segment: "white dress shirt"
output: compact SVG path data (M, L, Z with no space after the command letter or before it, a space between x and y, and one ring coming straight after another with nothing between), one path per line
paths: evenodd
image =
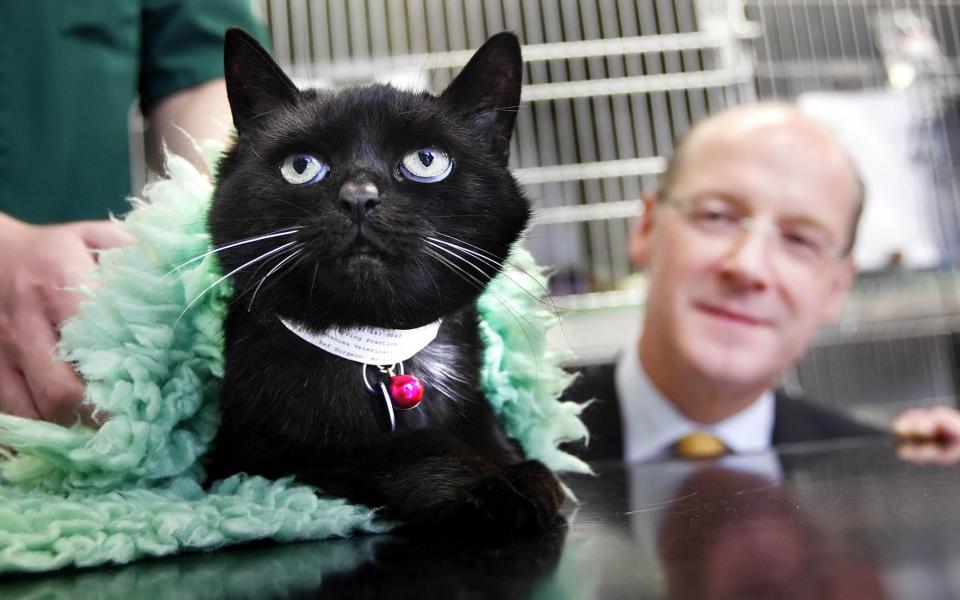
M733 452L740 453L760 451L770 447L774 420L774 396L772 390L767 390L754 402L739 412L719 422L711 424L699 424L688 419L656 389L644 371L639 360L637 338L635 337L619 358L615 373L615 381L620 406L624 445L624 458L628 461L645 461L665 456L674 443L687 434L697 431L710 433L717 437Z

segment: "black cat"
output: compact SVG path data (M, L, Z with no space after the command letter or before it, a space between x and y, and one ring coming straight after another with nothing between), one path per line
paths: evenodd
M488 40L441 96L404 92L383 84L334 92L317 90L299 91L261 47L243 31L230 30L225 45L225 77L238 139L221 163L209 228L224 271L231 274L235 293L225 324L225 371L220 398L222 423L211 454L210 472L212 479L241 471L273 477L292 475L329 493L374 506L422 531L538 532L554 521L564 497L557 479L542 463L526 459L503 431L480 389L481 344L475 302L529 221L530 206L507 168L510 140L520 97L522 65L517 37L503 32ZM424 401L412 410L401 410L393 403L416 401L416 385L390 391L387 380L398 374L399 364L379 369L327 351L303 339L325 332L352 332L365 325L395 332L429 326L442 319L434 340L402 363L403 369L422 383Z

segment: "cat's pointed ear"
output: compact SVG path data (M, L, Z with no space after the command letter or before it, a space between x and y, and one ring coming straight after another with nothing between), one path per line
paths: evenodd
M224 52L224 71L229 102L235 127L240 135L256 127L258 118L282 105L295 103L298 92L297 88L265 50L252 36L239 28L231 28L226 32Z
M469 62L443 93L441 97L456 111L467 115L486 135L491 144L491 148L505 166L509 157L509 145L520 101L523 66L519 41L513 33L503 32L490 38L473 56Z

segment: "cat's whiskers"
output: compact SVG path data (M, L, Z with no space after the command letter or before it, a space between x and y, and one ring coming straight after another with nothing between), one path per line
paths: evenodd
M504 263L469 249L463 246L442 240L428 236L423 239L435 247L439 244L468 254L480 260L484 263L493 267L495 272L501 268Z
M256 287L252 295L248 305L248 311L252 310L254 301L260 289L270 276L276 272L285 264L303 252L303 245L302 243L297 246L294 246L291 253L281 260L262 277Z
M238 240L220 247L213 248L197 256L195 256L163 273L160 279L152 284L146 289L142 293L141 297L144 298L153 293L158 286L160 286L165 278L191 264L201 260L207 257L232 248L265 240L294 234L303 227L294 227L289 229L280 231L275 231L249 238ZM146 273L165 268L170 265L157 265L155 268L145 270Z
M519 113L520 109L523 108L522 105L515 105L511 106L492 107L484 109L481 113L492 112L508 112Z
M521 317L515 313L502 296L492 290L487 288L487 283L479 279L448 259L428 249L424 249L428 254L432 253L437 259L442 261L475 285L483 292L492 294L506 309L529 325L535 329L533 325L528 319ZM439 246L434 245L435 248L444 252L448 255L459 260L472 267L489 278L492 274L486 272L466 258L449 249Z
M303 206L300 206L283 198L274 198L277 200L284 204L285 204L299 211L308 216L312 216L315 214Z
M303 228L301 227L295 227L290 229L278 232L273 232L233 242L210 250L188 260L175 267L165 275L169 275L178 271L188 265L201 260L206 257L223 251L232 248L252 243L263 240L295 234Z
M225 280L247 267L271 256L297 243L298 242L292 241L268 251L247 262L219 278L194 298L184 309L173 324L174 329L182 318L193 306L197 302L207 293L216 287Z
M445 219L454 219L477 218L489 218L493 216L488 213L456 213L458 214L438 215L434 215L430 216L430 220Z
M319 264L315 263L312 276L310 288L308 296L308 302L312 303L316 280L318 275Z
M468 258L458 253L451 249L439 244L439 240L435 241L431 241L428 237L424 240L434 248L443 252L461 261L471 267L482 275L487 278L492 278L497 272L501 265L494 263L490 272L489 273Z
M485 254L488 262L497 265L505 265L523 274L538 287L549 300L548 302L532 293L510 276L507 270L502 271L505 277L529 296L542 304L551 308L557 320L561 335L570 348L572 346L564 326L563 320L560 315L561 308L557 306L555 301L547 288L535 277L527 271L514 263L504 259L500 259L485 249L450 235L439 232L434 233L458 242L461 246L429 236L425 239L459 248L461 250L482 259ZM471 251L464 246L471 246L475 250Z
M428 236L423 239L456 248L473 256L498 269L502 266L507 266L529 278L543 293L545 297L550 299L549 302L529 291L512 278L506 270L503 271L504 276L520 289L540 303L552 308L558 319L560 309L553 300L552 296L547 288L542 285L534 276L521 267L510 261L500 258L484 249L447 234L436 232L435 233L458 242L457 244ZM465 247L469 245L472 250Z
M569 346L570 345L559 311L548 290L534 277L524 269L513 263L497 257L484 249L450 235L436 232L440 235L457 241L465 246L446 241L430 236L425 237L424 240L433 247L445 252L472 266L483 274L490 276L481 269L463 256L458 255L450 248L454 248L476 258L493 268L495 272L505 265L509 266L525 275L538 286L552 302L547 302L533 294L512 278L506 270L502 271L503 275L514 285L529 296L544 305L552 308L557 320L561 334ZM527 339L536 361L536 353L525 329L521 327ZM504 300L497 296L497 300L517 318L514 312L509 308ZM524 318L525 322L533 328L533 324ZM464 247L471 246L474 250Z
M425 262L415 258L414 262L420 269L431 281L435 289L437 296L437 301L442 303L442 295L435 277L433 275L430 270L425 263Z
M486 284L451 261L430 248L423 248L424 252L452 270L455 274L459 274L466 281L473 284L482 292L490 293L511 315L520 328L526 338L536 365L538 365L537 353L529 334L523 323L525 323L536 331L536 328L530 321L517 314L501 296L492 290L486 288ZM451 255L461 259L466 260L451 251L446 251Z
M250 188L250 195L255 198L262 198L268 195L271 201L278 201L295 209L308 216L312 216L315 214L306 208L293 203L277 195L275 191L271 192L269 183L266 181L254 187Z
M224 222L239 222L243 223L256 222L276 222L276 217L272 215L258 215L254 216L248 216L232 218L219 217L217 221ZM164 224L165 229L172 230L185 230L189 228L196 228L197 224L203 226L205 231L208 220L205 216L204 218L195 220L188 220L180 221L175 224Z
M455 274L459 274L462 278L475 286L481 291L486 287L485 283L477 278L476 277L437 252L429 248L423 248L424 252L429 256L431 256L452 270Z
M489 273L465 256L459 254L453 250L440 245L427 239L427 243L439 250L471 267L489 279L495 275L500 266L499 264L493 261L493 271ZM507 304L505 300L491 290L485 290L494 295L497 299L504 307L513 312ZM479 287L483 290L487 285L471 275L471 279L478 283ZM521 316L524 322L533 327L533 323ZM462 271L458 266L458 270ZM513 282L516 286L516 282Z

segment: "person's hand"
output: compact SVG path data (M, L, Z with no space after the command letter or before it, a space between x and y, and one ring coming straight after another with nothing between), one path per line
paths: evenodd
M951 464L960 461L960 411L952 407L938 406L939 407L910 409L898 416L892 423L892 433L903 442L898 449L898 457L916 463L930 463Z
M94 425L88 407L82 405L83 383L69 364L55 359L55 347L59 338L58 326L75 313L83 295L68 289L84 282L86 276L97 268L94 250L128 244L132 239L120 227L108 221L92 221L43 226L32 226L0 215L0 411L25 417L50 421L70 426L79 418Z

